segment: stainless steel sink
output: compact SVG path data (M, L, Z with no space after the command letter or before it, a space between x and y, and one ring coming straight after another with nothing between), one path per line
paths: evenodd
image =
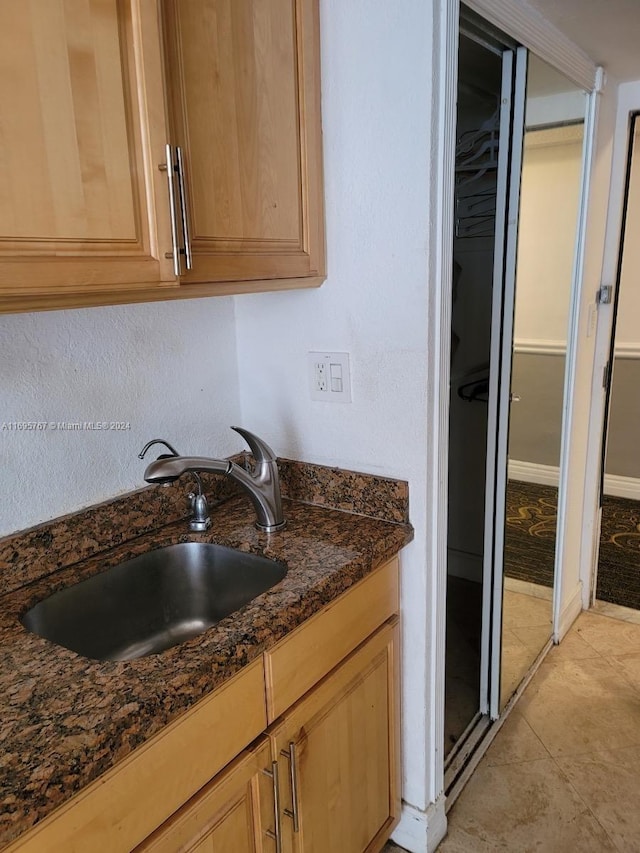
M286 574L287 569L282 563L263 557L208 543L188 542L161 548L122 563L75 585L54 593L30 609L20 620L27 629L38 635L86 657L101 660L129 660L161 652L201 633L279 582Z

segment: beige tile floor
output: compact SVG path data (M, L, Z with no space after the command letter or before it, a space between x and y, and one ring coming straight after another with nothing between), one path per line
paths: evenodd
M506 578L503 596L503 607L501 709L505 706L551 636L552 628L552 589ZM457 607L447 617L447 685L445 717L445 757L449 752L455 740L462 734L479 710L479 658L475 648L474 628L469 632L469 623L476 615L476 608L481 606L481 602L474 599L463 585L474 586L458 579L449 579L456 582Z
M438 853L482 853L486 851L573 853L597 851L640 852L640 625L589 612L583 613L561 645L551 650L448 815L449 832Z
M550 596L546 598L541 597L538 591L551 593L551 590L531 584L510 585L507 578L503 595L502 659L501 664L501 708L505 706L511 696L529 670L551 636L552 630L552 602ZM517 591L528 587L532 588L528 592Z
M561 645L551 650L448 815L449 833L437 853L534 853L640 853L640 625L589 611L581 615ZM398 853L398 848L388 844L387 853Z

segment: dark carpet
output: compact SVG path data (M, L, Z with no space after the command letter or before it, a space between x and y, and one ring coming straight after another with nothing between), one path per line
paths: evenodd
M557 514L557 496L558 490L554 487L509 480L506 497L505 556L504 570L505 576L549 587L553 586Z
M547 586L553 586L553 576L557 510L557 488L511 480L507 488L506 507L505 574L510 577ZM619 497L605 496L603 504L596 597L600 600L640 610L640 502Z
M640 502L628 499L605 496L603 504L596 596L600 600L640 610Z

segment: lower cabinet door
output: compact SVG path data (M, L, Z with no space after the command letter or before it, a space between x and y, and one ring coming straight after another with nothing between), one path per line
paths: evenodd
M381 850L400 816L399 746L398 623L397 617L380 628L374 635L296 704L270 730L273 759L277 758L279 770L282 846L284 853L361 853Z
M273 772L268 739L262 738L253 748L242 753L136 849L136 853L211 853L276 853Z

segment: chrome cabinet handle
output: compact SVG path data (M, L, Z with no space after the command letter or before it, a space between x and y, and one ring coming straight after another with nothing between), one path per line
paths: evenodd
M184 173L184 164L182 151L181 147L176 146L176 169L178 180L178 191L179 195L182 227L186 268L188 270L193 268L190 232Z
M291 741L287 750L281 750L281 755L289 759L290 781L292 797L292 809L284 809L284 814L291 818L293 821L294 832L299 833L298 784L297 764L296 755L296 747L295 742Z
M264 769L262 772L267 776L271 778L273 782L274 810L274 830L266 829L265 834L270 838L275 840L276 849L276 853L282 853L282 842L280 820L280 799L279 788L278 765L278 761L273 761L271 770Z
M179 242L178 221L176 207L176 201L174 185L174 169L172 147L169 143L165 145L166 156L166 162L158 165L159 171L166 171L168 184L169 203L172 243L172 253L166 253L165 257L173 259L173 267L175 276L179 277L181 273L180 246Z

